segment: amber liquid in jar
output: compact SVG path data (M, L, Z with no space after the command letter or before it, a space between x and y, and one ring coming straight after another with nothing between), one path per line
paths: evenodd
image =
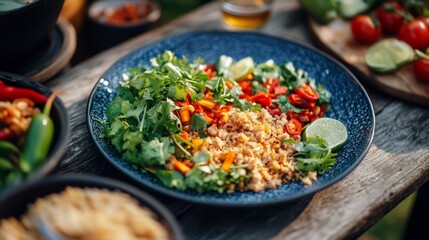
M231 26L239 27L244 28L256 28L260 27L265 23L266 23L270 15L270 0L223 0L221 7L222 12L225 23Z

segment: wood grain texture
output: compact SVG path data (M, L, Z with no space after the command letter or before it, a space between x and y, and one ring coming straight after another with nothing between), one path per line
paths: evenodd
M297 219L278 235L278 239L284 238L291 239L312 239L317 232L317 239L342 239L348 237L357 237L404 198L429 179L429 143L425 140L429 135L429 129L418 128L419 125L429 124L429 110L398 102L394 102L385 108L376 118L377 123L374 143L366 157L356 169L343 180L329 188L315 195L313 200L302 214ZM403 124L409 121L409 116L413 116L419 124Z
M61 163L53 174L62 174L70 172L108 176L137 186L153 195L167 206L179 220L187 239L265 239L275 237L279 239L337 239L357 236L367 229L399 202L429 179L429 129L422 127L429 125L429 109L401 102L388 96L365 84L376 111L376 132L374 142L369 152L360 165L344 179L311 198L306 198L294 203L277 205L268 207L235 209L200 206L167 197L142 187L111 166L97 151L88 134L86 123L86 107L89 94L101 75L116 61L126 54L148 43L179 33L196 30L225 29L220 20L217 3L213 2L163 27L139 36L112 49L108 50L77 66L46 84L55 90L63 89L67 92L61 96L67 107L71 120L71 139ZM295 0L275 1L274 12L270 22L257 31L271 35L291 38L303 43L312 44L309 29L306 24L306 17ZM364 81L365 76L357 76L360 81Z
M429 84L421 83L415 79L411 64L409 64L393 73L387 74L378 74L371 71L365 64L365 54L369 47L369 46L358 43L354 40L353 36L350 30L349 22L346 21L338 18L326 25L320 25L309 19L311 28L320 43L329 51L338 58L344 61L352 68L363 73L367 76L364 80L369 84L391 95L404 100L423 105L429 106Z

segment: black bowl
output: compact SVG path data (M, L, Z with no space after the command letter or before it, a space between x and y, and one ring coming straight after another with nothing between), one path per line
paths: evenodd
M15 62L37 50L37 48L44 40L48 38L56 23L56 21L61 11L64 0L36 0L36 1L25 6L7 11L0 12L0 26L1 32L0 57L0 68L5 65Z
M41 166L40 166L25 179L27 181L36 179L44 176L54 169L54 168L62 157L70 136L69 119L65 106L59 98L56 98L53 103L51 111L51 117L53 121L55 130L54 131L54 135L51 147L47 157ZM4 82L5 85L18 87L22 88L31 89L48 97L52 94L51 90L43 85L34 81L19 75L4 72L0 72L0 80ZM5 191L14 187L10 185ZM18 184L20 181L16 181L14 185ZM0 189L0 194L2 193Z
M179 225L171 213L155 199L149 195L141 191L136 188L121 182L101 177L80 175L64 175L62 176L58 176L46 178L39 181L23 184L7 194L0 197L0 219L4 219L10 217L19 217L27 211L28 205L32 203L37 199L51 194L60 192L69 186L85 188L99 188L126 193L132 197L139 201L140 205L148 208L156 215L158 219L168 230L172 239L179 240L183 240L183 235Z
M160 17L161 11L158 4L153 1L145 0L104 0L100 1L97 1L90 5L88 12L88 42L90 50L94 52L98 52L106 49L148 30L156 24ZM97 16L106 9L118 7L124 4L125 2L140 3L145 4L145 3L149 4L151 11L148 16L140 21L133 23L122 24L120 25L110 24L101 20Z

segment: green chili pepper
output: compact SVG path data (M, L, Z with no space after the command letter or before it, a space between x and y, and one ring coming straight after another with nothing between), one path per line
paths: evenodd
M15 155L18 156L19 154L19 149L13 144L7 141L0 141L0 171L3 170L10 170L14 169L14 165L12 163L11 159L13 156L11 155Z
M14 154L19 154L19 149L13 144L7 141L0 141L0 156L4 157L8 157L11 154L16 153Z
M50 112L52 105L52 103L56 96L55 92L49 98L45 106L44 107L43 112L33 118L31 122L27 133L27 137L25 141L23 150L20 157L19 162L21 170L25 173L31 172L45 160L50 148L52 141L54 133L54 125L52 120L50 117Z
M2 157L0 157L0 171L5 170L10 170L14 169L14 167L12 163L7 159Z

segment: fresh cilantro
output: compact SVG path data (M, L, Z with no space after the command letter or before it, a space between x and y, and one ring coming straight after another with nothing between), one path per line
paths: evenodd
M199 114L193 114L191 120L190 126L191 130L196 131L200 131L204 130L207 126L208 124L203 115Z
M210 156L211 155L207 152L199 151L190 159L195 163L205 163L209 160Z
M156 138L149 142L145 142L141 144L142 151L141 153L143 157L144 155L144 162L151 166L156 165L163 165L165 164L167 159L174 153L174 148L171 144L171 142L169 138L165 138L161 139Z
M226 85L225 80L223 77L216 77L206 83L206 87L212 91L214 95L214 100L221 105L226 105L226 103L229 103L234 101L234 97L235 97L237 93L237 89L240 89L240 93L239 96L241 94L241 90L238 86L231 89L228 89Z
M305 83L309 82L311 79L308 74L308 73L304 71L301 69L296 69L293 63L289 62L288 63L280 65L279 68L280 66L281 75L280 73L281 79L281 85L287 86L288 90L289 93L302 84Z
M293 105L289 102L287 97L283 95L278 95L276 99L273 99L273 102L278 104L282 112L286 113L290 111L293 111L297 113L301 112L304 109L295 106Z
M240 87L236 86L232 88L229 93L234 100L235 107L236 107L243 111L259 111L263 108L262 107L260 104L256 103L251 103L245 99L240 99L240 95L242 94L242 91Z
M257 65L254 70L254 79L260 82L265 83L267 80L280 77L280 69L275 63L273 60L269 60L265 62Z
M283 140L282 143L291 144L297 144L298 142L296 139L292 138L287 138Z
M177 116L173 114L173 111L179 109L172 102L168 101L160 101L155 105L147 111L146 117L145 119L145 123L143 127L143 132L145 132L145 139L149 140L157 137L170 136L168 135L179 133L181 130L181 123Z
M169 86L167 96L168 97L175 100L185 100L186 93L186 89L182 88L184 87L176 83L173 83Z
M200 193L204 191L204 172L201 171L197 165L191 169L192 170L188 172L185 177L185 183L187 188L190 189L194 190Z
M110 120L114 119L117 116L121 114L122 98L115 98L112 102L110 106L108 108L106 112L107 119Z
M296 164L297 169L304 175L311 171L315 171L319 174L322 174L328 170L332 168L336 161L337 154L332 152L327 146L326 141L321 138L317 136L313 136L295 145L297 153L295 154Z
M252 94L255 94L259 92L263 92L267 93L269 91L264 87L257 81L252 81Z
M185 177L185 181L187 189L195 191L201 193L201 192L214 191L222 193L226 190L226 185L231 184L238 184L247 181L252 176L245 169L248 165L235 166L231 167L230 171L226 172L222 169L221 169L219 164L203 165L196 163L192 170L187 173ZM200 169L204 167L209 170L209 172L205 172Z
M143 142L142 133L140 132L126 132L128 133L124 134L123 139L124 143L123 144L122 149L127 150L131 150L135 149L137 145L141 144Z
M325 104L329 104L331 99L331 94L322 84L318 84L316 90L318 92L319 98L317 101L318 106L319 105L325 103Z
M171 188L175 188L181 190L185 190L186 188L184 180L184 176L180 173L176 171L171 171L158 169L158 170L155 171L155 174L158 178L163 184L164 185Z

